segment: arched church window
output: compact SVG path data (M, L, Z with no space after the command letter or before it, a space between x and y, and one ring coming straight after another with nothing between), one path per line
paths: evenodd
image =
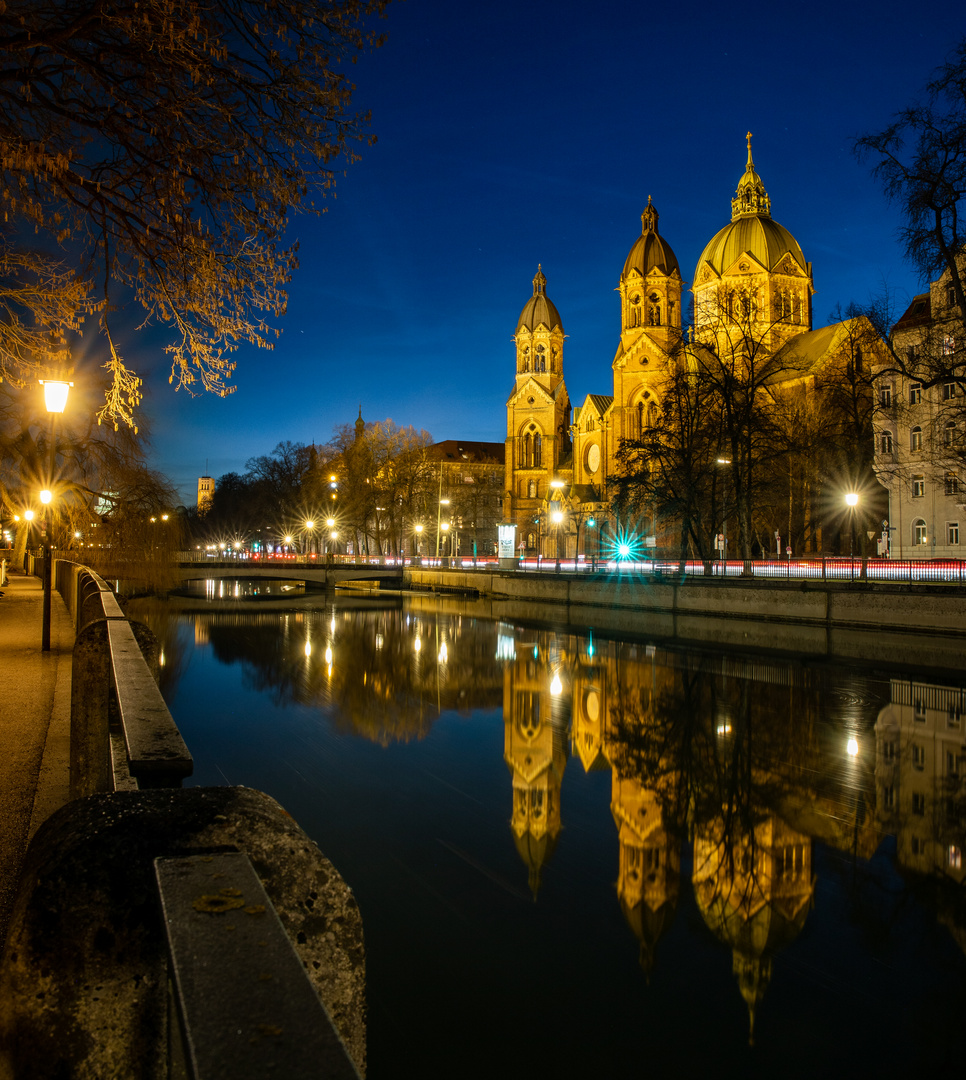
M545 349L543 345L538 345L536 351L536 361L535 372L545 372L546 368Z
M558 367L559 353L557 347L551 347L551 373L558 373Z
M531 479L528 483L528 498L533 499L537 498L537 485L536 481Z
M643 401L639 401L637 405L637 421L636 434L639 438L644 436L645 428L645 406Z
M535 434L533 441L533 467L537 468L541 468L542 448L542 439L540 434Z
M651 293L648 299L648 319L649 325L657 326L661 325L661 316L660 297L655 293Z
M531 467L532 459L532 444L531 435L528 431L523 437L522 444L522 467L527 468Z
M525 372L529 372L531 362L529 345L524 348L523 357L523 366L522 370Z

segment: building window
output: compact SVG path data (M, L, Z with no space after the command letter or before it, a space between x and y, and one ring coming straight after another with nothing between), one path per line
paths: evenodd
M945 447L950 447L954 444L956 425L954 421L948 421L945 426L943 436L943 443Z
M891 408L892 404L892 386L891 385L885 385L880 388L880 406L885 409Z
M946 724L947 728L951 728L958 729L960 725L961 712L957 704L950 704L947 709L947 715Z
M956 845L949 845L947 852L947 860L949 868L958 870L962 868L962 853L960 848Z
M953 751L946 751L946 769L947 775L954 777L958 775L958 759L956 753Z
M528 489L527 494L529 499L535 499L537 496L537 485L536 481L531 479L528 483Z
M918 770L923 770L925 765L925 747L917 743L912 743L912 763L914 768Z
M894 785L888 785L883 788L883 809L890 810L894 809L895 802Z
M923 475L917 475L913 477L912 488L912 496L915 498L922 498L925 494L925 481Z
M912 796L912 813L918 816L925 816L925 794L918 792L914 792Z
M918 452L922 450L923 442L923 437L922 428L917 426L911 429L910 436L910 450L914 452Z
M957 474L953 472L947 472L945 475L945 493L947 496L954 495L958 495L959 491Z
M893 450L893 437L891 431L883 431L880 436L880 450L882 454L891 454Z
M955 338L950 335L945 335L943 341L942 351L944 355L951 355L955 350Z
M911 851L913 855L921 855L925 853L925 845L923 840L917 836L911 836Z
M942 399L946 401L950 400L956 396L957 384L953 382L949 382L944 384L943 383L942 394Z
M917 519L913 524L913 544L917 546L924 546L927 542L927 531L925 522L921 519Z
M909 394L910 405L917 405L921 402L922 390L922 384L917 382L910 385Z
M947 546L959 546L960 541L959 536L959 522L947 522Z
M921 698L916 698L914 702L914 720L918 722L924 722L926 718L926 708L924 700Z
M883 757L886 762L891 762L895 760L896 752L896 744L894 740L888 740L883 742Z

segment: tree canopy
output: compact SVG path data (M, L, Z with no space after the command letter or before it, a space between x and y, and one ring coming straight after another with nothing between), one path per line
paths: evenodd
M346 67L362 49L380 44L371 24L389 0L139 0L109 4L96 0L0 0L0 359L0 378L21 384L55 360L67 336L93 315L105 342L110 381L98 419L133 426L141 382L119 353L111 327L112 312L133 301L142 309L144 325L163 324L168 331L171 383L190 392L230 393L234 351L243 343L270 348L275 332L270 321L285 311L287 283L297 264L297 249L284 238L289 213L313 210L365 135L367 116L352 111Z
M901 238L908 258L917 267L925 283L948 271L955 301L961 316L966 317L962 254L966 240L966 223L963 213L966 208L966 42L964 38L926 86L923 99L902 110L884 130L863 136L854 144L860 159L871 161L874 174L902 214Z

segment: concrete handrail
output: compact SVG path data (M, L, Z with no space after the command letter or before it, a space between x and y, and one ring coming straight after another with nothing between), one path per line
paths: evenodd
M63 597L74 622L76 635L72 661L71 696L71 752L70 791L72 799L107 791L180 786L193 769L193 760L164 701L138 641L137 629L147 630L127 620L108 584L89 568L58 559L54 568L56 587Z

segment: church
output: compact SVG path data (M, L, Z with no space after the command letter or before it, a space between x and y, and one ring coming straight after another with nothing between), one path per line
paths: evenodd
M669 375L676 364L703 364L702 356L738 355L752 339L771 365L769 395L791 386L804 396L827 383L847 352L855 362L859 336L875 349L876 334L862 317L812 331L813 271L794 235L771 217L771 201L753 162L749 132L746 165L731 202L731 219L706 243L692 274L693 328L685 333L686 283L673 248L660 231L658 211L649 198L641 216L641 231L631 245L619 277L620 336L612 363L612 385L572 408L564 378L564 321L547 293L547 278L539 266L515 329L516 377L507 404L504 516L514 527L517 555L589 559L610 550L624 527L611 510L621 443L640 438L660 417ZM824 542L811 503L788 528L806 535L815 551ZM654 549L669 546L669 522L637 523L643 544ZM767 529L784 531L781 517Z

